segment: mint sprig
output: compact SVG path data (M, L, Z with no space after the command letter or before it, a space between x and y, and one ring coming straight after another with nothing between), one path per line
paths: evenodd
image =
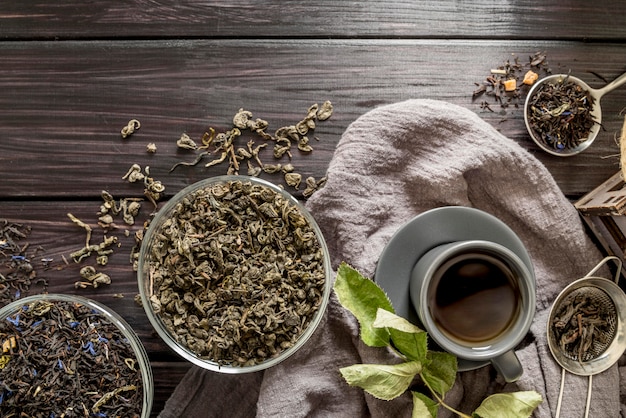
M401 395L412 387L414 380L419 377L430 393L411 391L413 402L412 418L436 418L440 407L447 408L463 418L528 418L542 401L541 395L534 391L494 394L485 399L471 416L456 410L444 402L444 397L454 384L458 369L456 357L452 354L428 350L428 337L425 331L396 314L390 301L382 289L374 282L364 277L346 263L342 263L339 267L334 287L334 291L340 303L354 315L359 322L361 338L366 345L373 347L389 347L397 353L400 362L388 365L372 364L358 364L342 368L340 372L349 385L359 387L377 398L389 401Z

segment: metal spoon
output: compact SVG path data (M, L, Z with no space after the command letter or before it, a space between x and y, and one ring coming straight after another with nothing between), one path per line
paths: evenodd
M626 72L605 86L599 89L594 89L578 78L570 75L562 74L554 75L546 77L536 83L530 90L526 98L524 109L524 116L526 127L531 137L538 146L545 151L553 155L562 157L573 156L583 151L590 146L595 139L599 132L601 127L602 115L600 104L600 99L607 93L626 83ZM578 85L585 90L587 90L594 101L590 112L596 122L591 129L587 138L582 141L578 146L572 148L556 149L548 146L541 138L537 138L530 124L529 118L530 106L530 100L534 94L543 84L549 83L559 82L566 79Z

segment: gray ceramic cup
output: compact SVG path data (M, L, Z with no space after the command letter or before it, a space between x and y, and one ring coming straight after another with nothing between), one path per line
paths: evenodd
M430 336L442 349L463 359L478 362L490 362L507 382L513 382L520 378L524 370L513 350L528 332L535 313L536 287L534 274L516 254L504 246L489 241L471 240L440 245L430 250L419 259L413 269L410 284L410 298L423 326Z

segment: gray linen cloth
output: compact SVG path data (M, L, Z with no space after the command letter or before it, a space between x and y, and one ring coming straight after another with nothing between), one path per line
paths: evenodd
M515 142L505 137L469 110L444 102L428 100L411 100L374 109L354 121L343 134L330 164L326 186L311 197L306 205L321 227L328 244L334 269L344 260L372 279L381 252L394 233L414 216L436 207L456 205L478 208L499 218L515 231L527 248L534 265L537 282L537 313L528 336L516 351L525 369L519 382L508 384L489 366L459 374L455 385L445 398L448 403L470 414L487 395L503 391L536 390L545 399L535 413L536 418L554 416L562 372L549 351L545 335L547 316L556 296L568 283L585 275L603 258L588 236L574 207L564 196L545 167ZM338 369L356 363L393 362L393 355L384 349L367 347L359 341L357 321L341 307L333 295L323 322L303 349L279 365L265 371L241 376L223 375L192 368L172 395L159 417L219 417L223 416L294 417L410 417L412 402L407 394L391 401L378 400L343 382ZM594 377L590 417L616 417L625 414L626 387L620 364ZM561 417L583 417L589 379L567 373ZM451 416L448 411L440 409L440 417Z

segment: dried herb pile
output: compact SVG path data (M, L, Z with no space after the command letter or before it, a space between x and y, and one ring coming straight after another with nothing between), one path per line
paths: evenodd
M31 228L27 225L10 222L5 219L0 219L0 307L4 306L12 301L28 295L33 290L39 292L47 289L47 280L38 277L37 270L32 261L43 249L39 247L31 249L29 243L25 241L31 232ZM52 260L43 257L40 262L45 265Z
M200 356L224 365L246 366L256 364L273 357L292 346L306 328L322 302L325 279L324 254L312 227L297 206L275 191L263 185L237 181L229 181L198 190L178 203L165 222L156 229L147 262L152 290L150 298L153 310L178 342Z
M547 146L556 150L571 149L578 146L587 139L591 130L596 122L591 113L594 104L594 100L588 91L566 77L551 83L544 83L535 91L529 100L528 119L533 131L533 136Z
M79 303L60 301L40 301L25 306L19 311L0 322L0 341L2 348L0 359L0 417L139 417L142 411L143 393L139 363L128 341L118 328L99 313Z
M565 299L559 308L551 324L554 336L562 353L571 359L581 362L593 360L603 353L613 340L615 333L616 310L611 299L605 294L602 298L592 297L581 288ZM594 289L595 292L603 292L602 290Z

